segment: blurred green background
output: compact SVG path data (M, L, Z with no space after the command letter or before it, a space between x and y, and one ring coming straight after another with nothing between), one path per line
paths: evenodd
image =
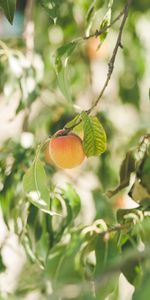
M137 204L123 191L111 199L106 198L103 193L116 187L119 181L119 167L128 150L138 145L140 137L150 131L149 115L150 111L149 97L150 47L150 9L149 0L133 1L122 39L123 49L119 49L113 75L102 99L95 112L106 130L108 142L107 150L102 156L89 158L81 166L71 170L61 170L45 163L44 152L41 156L47 174L48 186L55 195L56 188L56 200L54 195L53 204L55 210L64 212L63 220L53 218L53 225L56 236L56 244L52 248L43 271L43 261L49 247L47 228L47 217L31 204L29 204L23 191L22 180L24 174L33 161L38 144L61 128L78 113L85 109L89 109L97 97L103 85L107 74L108 62L115 45L120 21L113 25L100 49L97 52L98 39L94 38L80 41L68 60L66 77L67 91L71 97L65 97L59 87L55 63L56 50L65 44L84 36L88 31L93 32L97 29L107 9L107 1L89 1L82 0L48 1L18 1L13 25L9 24L1 10L0 17L0 134L0 189L1 213L1 232L0 243L1 247L0 266L0 299L23 300L54 299L94 299L87 287L92 277L94 267L93 248L98 250L98 242L95 237L94 243L90 240L90 236L82 236L84 226L90 226L96 219L103 219L105 223L111 225L116 223L116 209L137 207ZM132 279L123 277L118 281L119 273L115 274L113 280L109 278L98 291L97 299L104 299L109 295L107 299L130 300L133 293ZM73 199L78 192L81 203L80 213L72 217L73 221L65 226L66 213L58 196L57 188L67 189L68 197ZM122 9L125 1L114 1L112 8L112 20L116 17ZM120 256L115 248L117 243L114 238L110 247L113 259ZM92 3L96 4L91 19L87 20L88 12ZM96 276L102 276L98 270L104 268L96 266ZM76 285L82 282L84 288L80 290ZM135 295L135 299L147 300L146 296L139 298ZM105 228L104 224L100 225Z

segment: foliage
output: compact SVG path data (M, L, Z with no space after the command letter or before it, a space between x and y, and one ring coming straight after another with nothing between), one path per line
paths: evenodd
M119 299L118 292L119 279L121 273L135 288L133 299L147 299L150 292L149 282L150 246L149 238L150 228L150 146L149 122L142 108L143 102L141 98L142 82L145 75L146 66L145 49L137 29L137 23L144 14L149 14L149 8L148 1L135 1L131 4L130 11L123 34L123 50L120 56L122 65L115 79L118 86L116 96L110 95L103 99L111 105L108 98L114 98L112 107L93 115L99 101L92 103L95 92L90 85L90 68L93 62L87 54L85 45L90 37L99 36L100 44L104 45L111 34L118 34L120 18L111 26L111 22L123 8L119 1L67 1L47 0L34 3L34 13L31 17L35 27L35 39L34 51L28 48L28 44L25 38L20 41L14 40L0 41L0 92L5 101L11 102L13 98L18 97L13 119L24 113L21 134L14 138L7 139L1 146L0 153L0 200L3 217L8 233L15 233L26 254L26 261L12 294L6 293L4 299L23 299L32 291L37 291L42 299L76 299L80 300L105 299ZM72 182L61 186L55 184L55 176L57 172L55 166L46 164L44 158L44 150L50 135L54 134L59 128L63 128L68 132L83 133L83 145L87 160L80 173L70 173L73 178ZM110 110L117 106L128 107L138 114L139 123L133 135L127 135L126 140L122 140L123 133L122 128L116 128L116 124L109 120ZM91 196L95 214L90 221L84 220L84 193L77 192L76 187L79 177L93 173L98 183L98 187L92 189ZM13 24L16 3L12 0L4 1L0 0L0 4L8 21ZM76 108L81 94L91 97L89 106L86 111L81 107ZM125 208L122 203L116 206L117 199L123 200L125 196L135 201L135 208ZM1 250L0 261L0 273L8 272ZM28 146L23 143L23 134L31 135L33 139L32 143ZM35 116L30 115L35 105L38 109ZM87 200L87 215L90 214L90 205ZM89 178L85 191L90 183ZM65 178L66 174L62 172Z

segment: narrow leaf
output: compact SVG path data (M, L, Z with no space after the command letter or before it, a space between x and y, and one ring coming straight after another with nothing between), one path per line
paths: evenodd
M87 112L82 112L81 117L82 115L83 126L84 134L83 145L85 153L87 157L92 156L98 156L103 153L106 149L106 135L104 130L102 126L97 117L93 116L89 116L85 113Z
M130 152L127 152L126 156L121 165L120 170L120 181L119 186L117 186L114 190L108 191L107 195L109 196L107 197L111 197L113 196L124 188L128 186L130 182L130 179L131 173L135 171L135 160L133 151L128 151Z
M65 97L68 101L72 101L72 99L70 89L68 82L69 82L67 74L68 69L67 68L68 64L68 60L75 48L77 44L76 42L71 42L59 48L58 48L56 52L55 64L58 81L58 84L61 91Z
M68 184L66 189L64 190L63 195L63 199L64 197L66 204L67 202L67 206L69 205L71 207L72 213L73 218L76 218L79 212L81 207L80 198L76 191L75 190L72 186Z
M0 273L5 271L6 269L6 267L3 262L3 259L0 253Z
M58 85L62 93L66 99L70 102L72 102L72 99L70 89L68 82L67 73L67 66L64 66L61 70L57 75L58 81Z
M125 182L129 182L130 175L134 170L135 172L135 160L134 155L132 151L128 151L130 152L127 152L126 156L121 165L120 170L120 183Z
M11 24L13 23L13 20L16 7L16 0L0 0L0 5L2 8L6 17Z
M28 193L29 199L31 203L40 209L44 212L50 214L50 215L57 214L49 210L49 205L50 197L48 189L46 183L46 174L43 166L40 160L38 159L36 159L26 173L23 178L23 184L25 192Z
M75 116L72 120L65 124L67 125L63 126L66 128L70 128L75 125L78 121L80 116L80 114L79 114Z
M58 10L59 0L41 0L40 3L41 5L45 10L50 18L55 22L56 22L58 15Z
M86 17L87 22L89 22L89 21L93 15L94 14L95 6L95 1L93 1L88 10Z
M58 58L59 59L63 57L65 55L66 58L68 58L73 52L77 44L76 42L71 42L66 44L63 46L58 48L56 52L56 63Z
M100 30L104 30L106 31L103 32L100 36L100 43L98 47L98 49L100 48L103 42L106 38L109 31L109 29L106 29L106 30L105 29L106 27L110 25L111 19L111 8L113 4L113 0L110 0L108 4L108 9L100 25Z

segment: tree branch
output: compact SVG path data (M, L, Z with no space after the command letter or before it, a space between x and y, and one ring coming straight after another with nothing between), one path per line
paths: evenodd
M85 112L88 114L90 114L93 110L97 106L105 91L106 87L107 87L114 69L114 65L117 54L119 47L123 48L121 41L122 37L122 35L126 20L128 16L129 10L132 0L128 0L123 10L113 22L113 23L121 17L122 14L123 16L122 21L120 26L119 28L119 32L118 36L113 52L112 56L108 64L108 71L107 76L102 89L100 92L100 93L94 104ZM81 118L78 122L69 128L66 128L66 133L70 132L71 130L81 123ZM100 35L102 32L99 31L97 34ZM93 35L90 36L86 38L89 38L93 36ZM105 29L106 31L106 28Z
M124 8L115 19L108 25L104 28L99 30L96 30L95 33L93 33L87 36L84 36L83 39L86 40L91 38L95 36L96 37L100 36L102 34L108 30L106 29L108 29L115 23L119 20L124 13Z
M128 0L126 5L125 6L124 10L123 17L121 24L119 28L119 32L115 47L114 48L112 56L108 64L108 71L106 80L100 93L97 99L93 105L90 109L86 111L88 115L89 114L92 112L92 111L97 105L102 97L107 86L110 80L111 76L113 72L114 66L114 64L119 47L123 48L122 47L121 41L122 37L123 29L125 25L126 20L128 16L129 8L131 4L132 0Z

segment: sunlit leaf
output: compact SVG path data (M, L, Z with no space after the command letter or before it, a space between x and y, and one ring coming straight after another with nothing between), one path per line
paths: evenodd
M55 214L55 213L49 210L50 198L50 194L48 189L46 183L47 180L45 171L43 165L39 159L35 159L35 160L30 168L26 173L23 178L23 183L24 189L28 196L31 203L40 209L44 212L49 214L51 215Z
M106 29L104 28L106 28L110 25L111 19L111 9L113 4L113 0L110 0L108 4L108 9L100 25L100 30L104 31L100 36L100 43L98 47L98 49L99 49L103 42L106 38L109 31L109 29L104 30Z
M106 135L104 130L102 126L97 117L93 116L89 116L85 113L87 112L82 112L81 117L82 115L83 126L84 134L83 145L85 153L87 157L92 156L97 156L103 153L106 149Z
M65 125L64 127L67 128L69 128L73 126L78 122L80 115L81 114L77 115L70 121L66 124Z

